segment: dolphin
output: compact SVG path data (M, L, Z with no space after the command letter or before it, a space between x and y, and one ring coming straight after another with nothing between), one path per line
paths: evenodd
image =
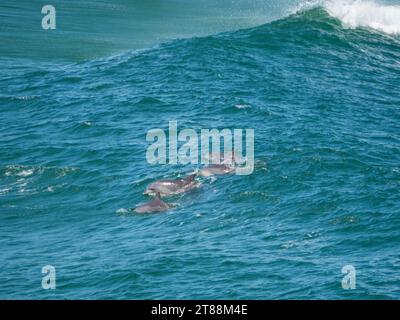
M227 153L227 157L225 157L225 153L215 152L213 153L209 153L206 159L208 159L209 163L216 164L224 164L231 165L235 163L235 153L233 152L229 152Z
M159 180L155 182L150 184L145 190L144 194L151 195L158 193L162 196L166 196L180 194L186 192L195 188L199 187L200 184L195 180L196 174L192 174L182 179L171 179Z
M200 175L206 177L207 177L215 175L220 175L232 173L235 169L234 167L229 165L223 164L212 164L200 169L199 174Z
M155 199L146 203L137 206L134 210L137 213L142 213L140 214L149 213L153 213L165 211L171 208L171 206L169 205L160 198L160 193L157 193Z
M210 162L217 161L217 163L213 163L206 166L199 171L199 175L202 176L207 177L216 175L220 175L232 173L235 169L234 164L235 166L235 154L234 152L228 153L228 157L226 159L224 153L220 153L216 152L218 153L210 153L208 158L212 161Z

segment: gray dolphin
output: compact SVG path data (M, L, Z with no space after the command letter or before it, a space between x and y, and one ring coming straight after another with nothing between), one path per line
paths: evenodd
M160 198L160 193L157 193L155 199L141 205L138 206L133 210L137 213L153 213L165 211L171 208L171 206L169 205Z
M171 179L159 180L155 182L150 184L146 189L144 193L148 195L153 195L158 192L162 196L166 196L180 194L196 188L200 186L200 183L195 180L196 174L192 174L182 179Z
M212 176L215 175L220 175L232 173L235 169L233 166L224 164L212 164L203 168L199 171L199 175L206 177Z

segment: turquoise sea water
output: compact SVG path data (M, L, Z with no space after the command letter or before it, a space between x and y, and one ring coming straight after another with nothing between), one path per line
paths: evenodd
M188 11L168 15L160 9L159 24L147 25L143 40L117 31L119 20L125 26L128 20L113 15L113 27L96 39L102 20L84 35L78 22L74 31L74 20L70 20L66 31L58 20L55 38L26 26L36 36L15 33L18 24L13 25L12 12L25 12L22 0L17 8L10 4L0 5L4 23L0 34L6 45L0 49L0 298L7 299L302 299L400 299L400 92L400 39L396 27L396 11L379 17L383 4L367 15L364 7L351 7L360 16L343 15L334 7L320 5L275 19L284 6L270 5L270 14L256 19L251 8L230 7L232 19L221 20L215 14L205 29L193 27L205 16L201 10L192 13L193 30L182 31L186 25L180 19L190 15ZM253 128L255 132L255 171L249 176L232 175L204 181L202 189L170 200L177 207L169 212L145 216L135 214L131 208L148 199L142 193L146 186L156 179L181 176L194 166L151 166L146 161L146 132L154 128L167 128L170 120L177 120L180 128ZM57 290L43 290L41 268L47 264L56 267ZM342 268L352 264L357 270L356 290L342 290ZM163 20L168 21L164 36L157 39L157 31ZM85 10L81 9L76 21L83 21ZM62 6L73 8L61 2L57 13L62 16ZM103 19L111 9L96 6L104 11ZM86 7L90 10L96 1L88 1ZM131 21L131 31L141 25Z

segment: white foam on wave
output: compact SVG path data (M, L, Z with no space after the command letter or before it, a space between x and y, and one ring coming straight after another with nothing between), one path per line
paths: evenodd
M34 172L34 170L32 169L26 169L28 170L23 170L17 173L17 176L26 177L27 177L33 174Z
M120 208L117 210L116 211L117 214L121 214L121 215L129 213L129 210L124 208Z
M362 27L368 27L389 34L400 34L400 6L394 5L383 5L371 0L327 0L324 4L325 8L330 15L341 20L341 21L345 27L353 28Z
M246 109L251 108L251 106L247 104L238 104L234 106L236 109Z

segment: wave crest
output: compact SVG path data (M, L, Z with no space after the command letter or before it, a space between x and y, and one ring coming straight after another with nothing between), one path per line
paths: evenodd
M400 34L400 6L388 5L382 5L372 1L350 0L329 0L324 3L324 7L330 15L341 20L341 21L345 27L353 28L362 27L367 27L390 34Z

